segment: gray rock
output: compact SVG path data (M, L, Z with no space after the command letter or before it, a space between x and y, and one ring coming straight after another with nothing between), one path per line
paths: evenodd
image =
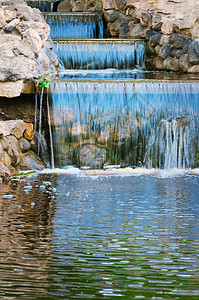
M169 53L169 46L167 45L163 45L165 46L162 46L159 52L159 56L163 59L166 59L168 57Z
M30 142L26 139L22 137L18 140L19 144L19 145L21 149L21 150L23 153L29 151L31 147Z
M184 72L186 72L190 69L191 65L189 59L188 54L184 54L180 57L179 61L179 65L180 69Z
M150 44L152 47L156 47L160 42L161 36L160 34L155 34L157 35L153 35L149 40Z
M193 40L193 38L187 38L184 43L183 48L183 52L186 53L188 52L189 48L190 45Z
M183 50L178 50L176 53L175 57L179 59L183 54L184 56L184 54Z
M144 38L146 35L146 31L147 27L145 25L141 24L135 24L133 28L132 29L131 31L130 29L130 36L136 38Z
M169 40L170 44L173 44L174 47L178 49L183 48L184 42L185 44L186 38L184 36L179 34L173 33L172 35L171 33Z
M126 37L129 31L129 27L128 25L130 21L131 20L122 20L120 24L119 32L119 36L122 37Z
M146 38L149 39L154 35L157 35L159 33L155 31L154 31L150 29L146 31Z
M12 161L12 166L16 167L21 162L22 158L22 152L20 148L19 144L17 140L14 136L7 136L6 138L8 141L8 154L10 157Z
M19 166L20 170L37 170L41 171L45 169L46 167L42 161L40 159L34 152L30 150L31 151L29 151L23 155L23 157Z
M176 54L177 50L173 47L170 47L169 50L169 56L173 57L174 58Z
M188 53L189 57L189 61L194 64L198 64L199 62L199 38L194 40L190 43Z

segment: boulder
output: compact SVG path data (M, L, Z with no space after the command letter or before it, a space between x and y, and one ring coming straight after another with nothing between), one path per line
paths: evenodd
M199 38L194 40L190 43L188 53L189 57L189 61L194 64L199 64Z
M172 71L180 71L180 69L179 60L177 58L173 58L170 62L169 69Z
M116 4L115 0L102 0L102 6L104 10L108 10L115 9L116 8Z
M11 165L12 161L10 157L9 156L6 151L4 151L1 159L0 160L1 164L2 162L9 170L11 167Z
M23 153L24 153L30 150L31 146L29 141L26 139L22 137L18 140L20 148L22 152Z
M0 179L1 177L4 178L9 177L11 175L9 170L1 161L0 163Z
M191 67L191 65L189 59L188 54L184 54L180 57L179 61L179 65L180 69L184 72L187 72Z
M166 22L162 24L161 28L161 32L164 34L168 35L172 33L173 33L174 29L174 27L173 22L169 21L166 21Z
M159 52L159 56L163 59L166 59L169 55L169 48L171 48L167 45L163 45L165 46L162 46Z
M188 73L199 73L199 65L196 65L192 66L192 67L188 69Z
M130 36L134 38L144 38L146 35L147 27L145 25L141 24L135 24L131 30L130 31Z
M26 129L25 124L22 120L12 120L8 121L0 121L0 134L3 138L4 137L11 135L15 136L18 139L23 136L23 134L25 130Z
M161 38L162 35L161 34L157 34L152 36L151 36L149 40L150 44L152 47L157 47L155 46L159 45Z
M10 157L12 161L12 166L15 167L21 162L22 158L22 152L20 148L19 144L17 140L14 136L8 136L6 137L8 144L8 148L7 152Z
M32 123L27 123L26 121L25 125L25 129L24 136L27 140L32 141L34 138L34 127Z
M121 21L119 31L119 36L122 37L127 37L129 32L129 25L128 27L130 20L125 20L125 19Z
M23 155L21 162L19 166L20 170L36 170L41 171L45 169L47 167L44 164L34 152L31 150L24 154Z
M59 3L57 8L57 12L71 12L70 0L64 0L63 2Z
M164 70L165 66L164 68L164 61L160 56L156 56L153 60L152 64L154 68L154 69L159 70Z
M115 22L110 25L110 30L111 36L118 36L119 35L119 31L121 22L120 20L116 20Z

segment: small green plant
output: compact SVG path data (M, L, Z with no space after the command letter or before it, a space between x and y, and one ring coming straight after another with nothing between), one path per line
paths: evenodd
M47 88L49 86L50 82L50 80L48 78L50 74L51 73L47 73L47 74L40 76L36 81L36 87L39 88L37 87L42 88Z

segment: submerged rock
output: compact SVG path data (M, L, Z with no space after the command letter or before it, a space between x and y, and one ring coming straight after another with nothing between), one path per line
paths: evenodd
M102 168L104 164L107 160L106 155L106 150L102 148L95 145L86 145L80 150L79 157L80 166L86 166L94 168Z

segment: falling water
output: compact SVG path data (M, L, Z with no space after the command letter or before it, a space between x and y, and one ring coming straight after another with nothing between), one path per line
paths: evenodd
M101 40L64 40L54 41L54 50L65 69L105 69L110 68L126 70L127 69L132 69L136 66L140 68L144 67L144 53L145 45L144 41L140 40L108 40L105 39Z
M39 9L43 12L51 12L53 7L53 3L57 0L52 1L54 0L49 1L51 0L28 0L26 1L28 5L34 8L38 8Z
M199 83L170 82L165 83L147 82L116 82L112 81L106 82L100 81L66 82L58 81L51 84L52 102L52 112L53 116L52 123L55 158L55 166L62 167L66 165L101 167L107 164L118 164L122 166L140 166L160 168L186 168L197 166L198 162L199 140L199 105L198 101Z
M60 38L103 38L103 22L102 15L98 13L73 13L44 13L44 16L51 29L51 37L59 39Z
M51 166L53 170L55 166L54 161L54 155L53 144L52 131L51 124L51 120L50 111L49 104L48 93L47 96L47 112L48 116L49 132L50 142L51 158Z

